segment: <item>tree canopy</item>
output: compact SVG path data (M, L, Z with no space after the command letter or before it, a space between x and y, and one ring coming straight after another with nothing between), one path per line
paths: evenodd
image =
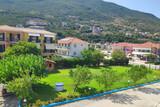
M70 76L73 80L75 85L75 89L73 90L77 91L76 90L80 85L84 84L88 84L90 81L92 77L92 74L88 68L86 67L77 66L76 69L70 71Z
M44 70L44 62L43 57L39 56L31 55L22 55L18 56L13 56L7 57L1 60L0 61L0 82L6 83L5 82L13 80L13 79L21 77L25 72L26 71L27 71L31 74L36 74L34 75L41 76L43 74Z
M104 55L99 51L95 49L87 49L83 51L82 50L82 54L81 52L83 59L84 59L86 64L92 66L99 66L100 64L103 60L104 59Z
M121 50L114 50L111 56L112 56L112 59L116 65L127 65L129 61L128 58L127 58L125 53Z
M30 42L26 42L23 41L19 42L15 44L11 47L7 48L8 49L4 52L4 56L8 56L15 55L16 56L29 54L40 55L40 51L37 47L36 44Z
M118 79L116 75L116 72L113 70L106 68L108 69L104 68L106 69L102 69L98 75L96 75L96 79L99 84L104 86L106 88L112 85L114 82L115 81Z
M17 78L9 82L8 81L7 87L7 91L15 93L18 98L21 99L27 98L31 98L33 94L34 93L32 89L32 85L36 83L37 81L37 79L33 76L31 76L27 74L25 76L24 74L22 78Z

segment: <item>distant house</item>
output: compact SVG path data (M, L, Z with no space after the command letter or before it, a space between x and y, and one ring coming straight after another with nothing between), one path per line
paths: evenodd
M77 38L71 37L67 37L58 41L57 54L62 56L77 57L81 57L81 53L84 49L88 49L88 42L82 40Z
M92 34L100 34L103 30L103 28L99 26L95 26L95 24L92 28Z
M41 30L45 29L48 24L49 23L45 20L38 18L33 18L29 19L26 23L26 26L30 27L28 28L37 29L41 29Z

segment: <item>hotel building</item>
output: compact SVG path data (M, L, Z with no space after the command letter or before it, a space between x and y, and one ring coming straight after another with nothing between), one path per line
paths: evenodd
M55 45L56 38L56 34L48 31L43 30L39 30L26 28L19 28L6 25L1 25L0 28L0 53L4 52L6 49L6 48L11 46L20 41L26 41L35 43L39 49L40 49L42 54L46 55L48 54L52 54L56 49L56 43Z

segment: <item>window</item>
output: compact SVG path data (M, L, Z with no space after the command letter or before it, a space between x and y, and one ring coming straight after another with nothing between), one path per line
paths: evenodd
M44 40L45 43L53 43L53 38L49 37L45 37Z
M5 45L0 45L0 52L4 52L5 50Z
M39 37L35 36L30 36L28 41L31 42L39 43L40 42Z
M75 52L72 54L76 55L78 53Z
M4 41L5 39L4 33L0 33L0 41Z
M12 33L9 34L10 41L14 41L14 38Z
M9 36L10 40L11 41L18 42L20 39L20 34L13 35L11 32Z
M77 46L75 43L74 45L75 49Z
M15 40L18 41L20 40L20 34L18 34L15 36Z

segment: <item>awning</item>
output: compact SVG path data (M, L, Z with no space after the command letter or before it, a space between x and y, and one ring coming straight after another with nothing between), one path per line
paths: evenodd
M41 35L39 34L33 33L29 33L29 36L34 36L39 37Z
M55 36L53 35L44 35L44 37L48 37L55 38Z

